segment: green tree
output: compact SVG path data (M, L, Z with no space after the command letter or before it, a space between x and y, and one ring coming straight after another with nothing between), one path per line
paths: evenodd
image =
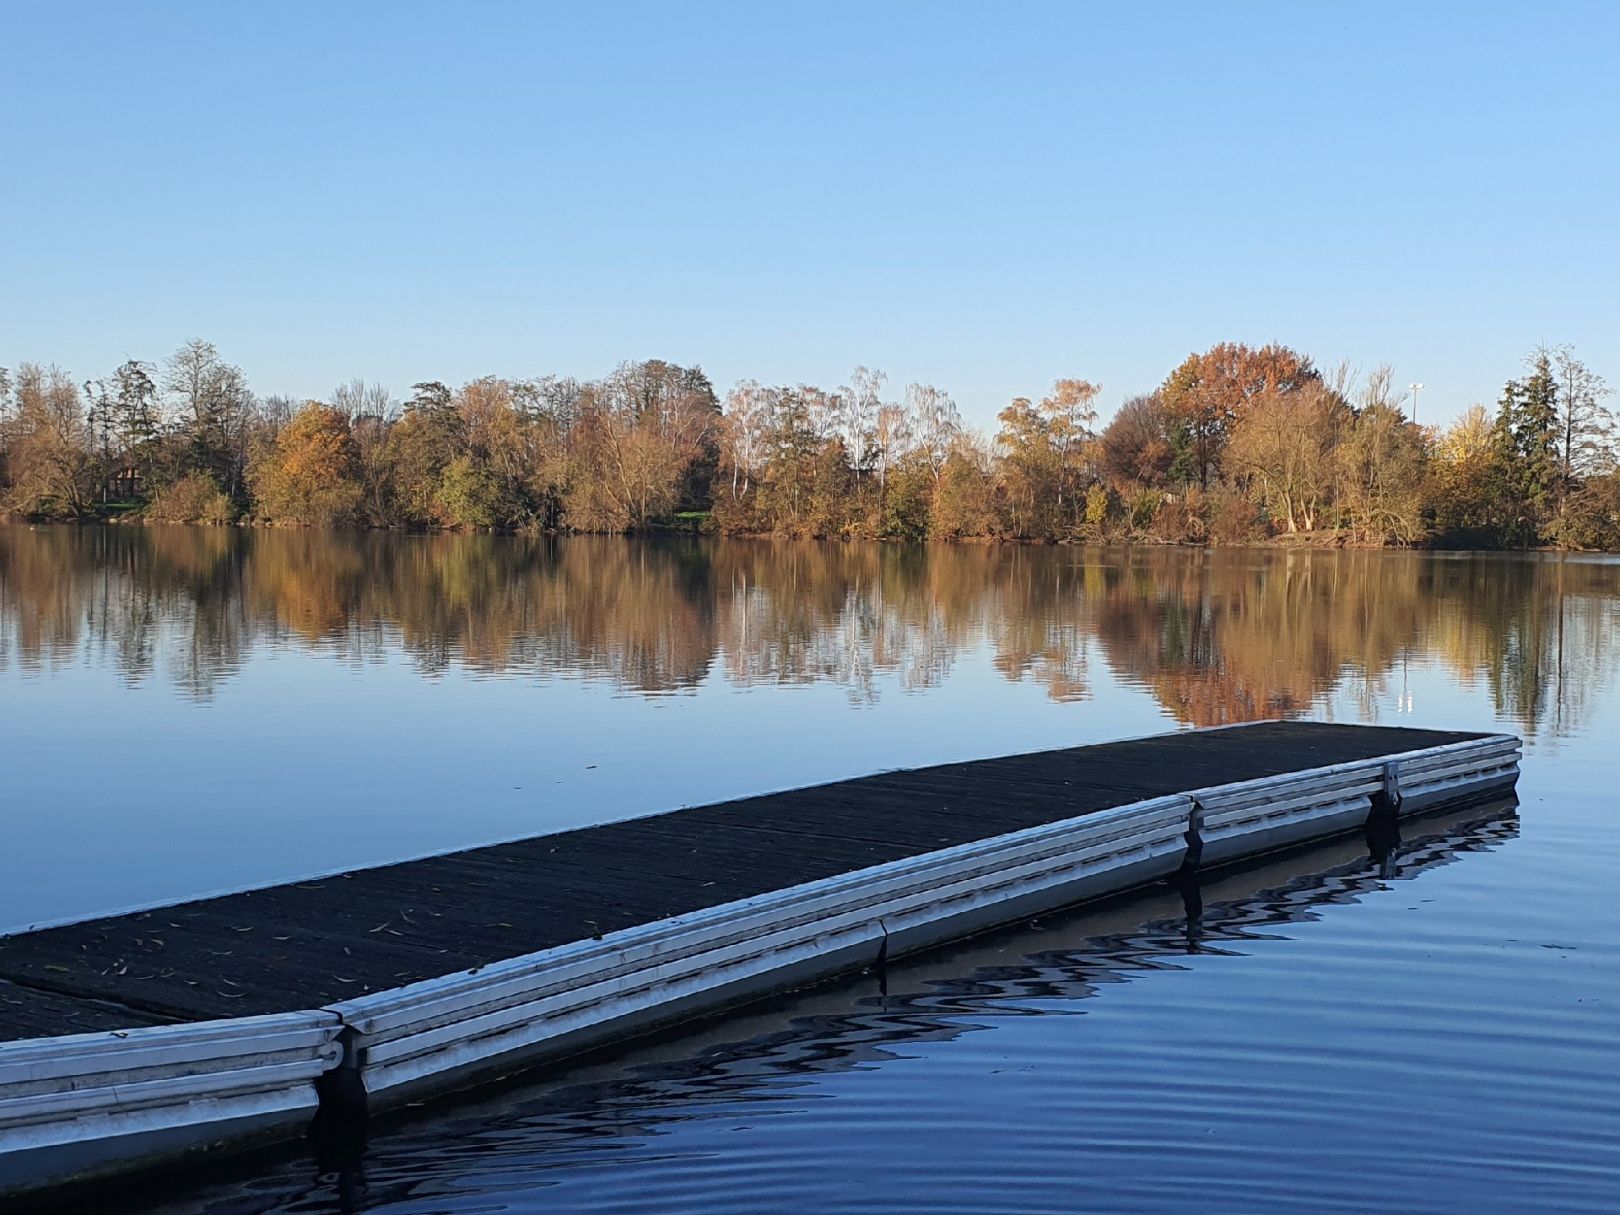
M389 496L398 522L410 526L431 526L445 522L438 496L441 479L448 465L467 450L466 422L455 408L450 390L437 381L418 383L399 420L390 430L385 447L387 465L391 474L392 492Z
M1105 485L1097 481L1089 487L1086 494L1084 519L1087 530L1091 538L1097 539L1101 538L1113 508L1113 496Z
M855 480L847 450L841 438L835 437L823 443L815 459L807 526L811 534L822 537L843 537L849 534L853 525L852 511L855 504Z
M95 435L103 470L103 498L107 489L107 480L129 469L148 492L160 465L161 410L158 387L151 364L132 359L119 366L110 377L85 383L85 393L90 403L90 425Z
M1512 512L1505 539L1514 544L1534 544L1542 537L1559 499L1562 474L1559 456L1559 412L1558 389L1549 352L1542 348L1529 357L1530 374L1521 380L1508 380L1499 403L1494 433L1494 453L1497 471L1503 482Z
M439 516L448 526L468 528L490 528L500 522L504 504L501 484L489 466L477 460L468 452L451 459L441 474L436 496Z

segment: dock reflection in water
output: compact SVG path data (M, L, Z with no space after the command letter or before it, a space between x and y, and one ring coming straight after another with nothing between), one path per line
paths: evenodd
M1355 932L1367 952L1324 969L1306 928L1334 907L1367 904L1338 918L1341 929L1380 903L1413 904L1423 887L1411 880L1516 838L1516 804L1507 802L1404 823L1407 839L1342 839L1208 879L1201 888L1160 888L898 962L881 974L809 991L553 1079L417 1112L374 1128L369 1144L267 1167L255 1180L151 1208L152 1215L563 1210L734 1211L859 1209L960 1211L1138 1209L1199 1193L1203 1209L1452 1209L1441 1194L1420 1202L1400 1178L1444 1140L1411 1143L1412 1161L1366 1159L1360 1184L1340 1193L1343 1143L1306 1170L1285 1136L1263 1155L1219 1128L1268 1118L1251 1084L1324 1085L1305 1105L1356 1107L1357 1088L1335 1090L1321 1070L1354 1076L1360 1061L1401 1055L1400 1018L1438 1015L1420 1005L1425 969L1414 953L1435 942ZM1235 988L1217 973L1269 950L1282 965L1303 944L1305 956L1292 980L1271 983L1274 999L1296 1006L1341 1004L1353 1033L1308 1044L1269 1041L1264 1019L1244 1027L1228 1016L1206 1036L1184 1004L1219 1015ZM905 1141L939 1136L931 1185L896 1194L885 1179L885 1153L914 1151ZM1021 1146L998 1126L995 1151L971 1129L996 1113L972 1104L999 1087L1028 1090L1037 1102L1004 1107L1029 1130ZM1398 986L1414 1004L1361 1017L1380 978L1406 971ZM1120 1043L1112 1003L1129 1003L1142 1023ZM1478 1185L1515 1173L1513 1160L1474 1164ZM875 1069L887 1073L880 1098L859 1077ZM1306 1141L1334 1142L1332 1122L1304 1132ZM1203 990L1175 1000L1172 987L1181 979ZM1089 1032L1097 1017L1112 1022L1100 1036ZM1378 1088L1370 1068L1361 1091Z

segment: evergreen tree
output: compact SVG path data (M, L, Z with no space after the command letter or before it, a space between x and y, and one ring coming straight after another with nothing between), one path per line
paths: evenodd
M89 404L88 418L103 479L102 498L106 499L109 479L116 477L126 468L133 468L141 479L150 480L160 428L158 388L148 364L131 359L118 367L111 377L84 383L84 391Z
M1527 378L1507 382L1499 404L1494 436L1496 473L1503 481L1507 499L1516 505L1516 516L1508 523L1508 542L1528 544L1538 541L1556 503L1562 479L1558 445L1559 419L1558 387L1547 350L1538 350L1529 360L1531 373Z

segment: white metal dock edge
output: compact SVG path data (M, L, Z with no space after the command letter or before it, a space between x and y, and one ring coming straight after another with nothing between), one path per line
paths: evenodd
M347 1066L359 1069L369 1100L389 1105L446 1076L473 1075L525 1055L563 1053L696 1011L874 962L888 949L913 948L1035 911L1166 875L1178 869L1185 854L1189 799L1179 796L1138 803L809 883L490 966L331 1006L346 1024Z
M215 1141L297 1135L318 1108L316 1080L340 1063L339 1017L322 1010L0 1043L0 1195L44 1181L61 1182L160 1162Z
M380 1108L543 1058L560 1056L669 1022L1084 899L1123 890L1173 873L1189 858L1202 865L1217 864L1364 826L1378 797L1402 816L1511 785L1518 775L1519 739L1499 736L1221 786L1131 804L854 872L460 973L330 1006L345 1024L345 1067L356 1073L371 1108Z
M1516 781L1521 743L1510 735L1495 736L1161 797L895 861L310 1011L0 1044L0 1194L152 1164L216 1142L298 1133L317 1109L317 1077L335 1099L377 1109L609 1041L989 927L1168 876L1184 865L1213 865L1363 826L1377 807L1404 815L1486 795Z

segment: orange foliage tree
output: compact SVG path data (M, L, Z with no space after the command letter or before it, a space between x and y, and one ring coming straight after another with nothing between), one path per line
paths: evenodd
M351 523L357 518L363 497L358 454L346 415L321 403L309 402L295 414L274 440L257 451L249 467L249 482L261 517L267 521L330 526Z
M1322 380L1309 358L1275 342L1256 349L1241 343L1220 343L1201 354L1192 354L1170 374L1159 392L1162 403L1184 425L1192 473L1204 487L1218 471L1232 429L1253 399L1262 395L1278 397Z

